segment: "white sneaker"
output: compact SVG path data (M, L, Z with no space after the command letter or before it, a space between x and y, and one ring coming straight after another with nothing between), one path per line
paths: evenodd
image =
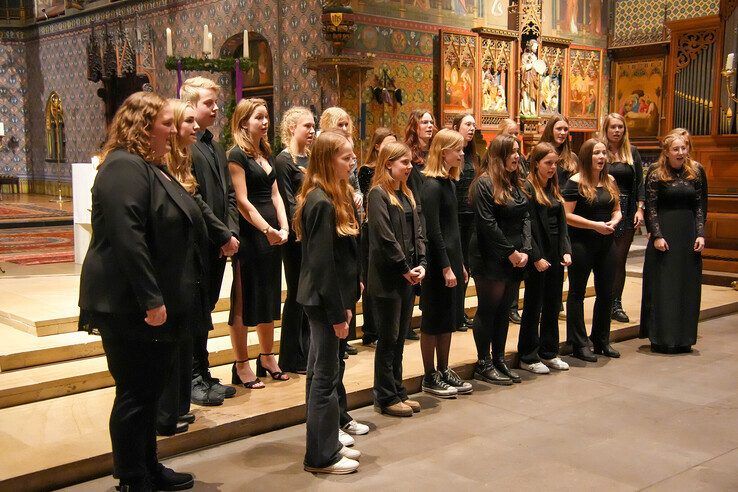
M569 370L569 364L558 357L549 360L541 359L542 363L547 367L563 371Z
M531 372L535 374L546 374L550 373L550 369L545 365L541 362L536 362L532 364L528 364L520 360L519 368Z
M316 468L305 465L304 470L309 472L316 473L334 474L338 475L349 474L357 470L359 466L359 462L345 457L342 457L338 462L330 466L322 468Z
M339 454L347 458L358 461L361 456L362 453L358 450L349 448L345 446L343 446L339 452Z
M339 429L338 435L340 443L344 446L349 447L354 446L355 442L354 438L345 432L343 430Z
M359 423L354 420L343 426L342 430L349 434L354 435L363 435L367 434L370 430L369 426Z

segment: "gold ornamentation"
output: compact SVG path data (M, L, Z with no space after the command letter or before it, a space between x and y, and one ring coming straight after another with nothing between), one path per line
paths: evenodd
M713 29L694 33L685 33L680 36L677 43L676 72L677 73L690 64L696 58L698 54L709 46L715 43L717 38L717 30Z

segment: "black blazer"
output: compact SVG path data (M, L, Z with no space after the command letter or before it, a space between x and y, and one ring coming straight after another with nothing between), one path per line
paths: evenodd
M233 236L238 237L239 229L239 214L235 194L232 183L225 152L222 146L217 141L211 140L214 156L209 147L203 140L204 132L198 134L198 139L192 146L192 171L198 183L198 192L211 209L214 215L230 229Z
M297 301L304 306L314 306L325 310L328 323L335 324L347 321L346 310L354 308L359 296L359 279L358 238L353 236L339 237L336 231L335 210L333 204L322 189L316 188L307 195L302 212L301 222L302 234L302 259L297 297Z
M208 207L188 194L174 178L167 179L165 172L148 163L139 156L118 149L109 154L95 179L92 189L92 240L82 267L79 305L82 310L103 313L145 316L145 311L162 305L166 306L169 318L193 314L192 300L203 296L202 284L207 276L206 256L208 248L214 243L221 245L231 237L230 231L217 221Z
M537 202L535 198L535 192L531 183L526 180L525 189L529 197L531 224L531 256L529 265L545 257L547 252L551 249L550 238L548 234L548 224L550 208ZM566 222L566 214L563 202L560 207L557 221L559 233L558 238L558 258L545 258L551 263L558 263L562 261L564 254L571 254L571 245L568 234L568 228Z
M369 259L366 275L367 281L367 291L371 296L399 298L401 290L408 284L403 275L416 266L426 267L426 248L421 220L416 206L413 216L415 259L410 258L403 239L412 236L412 231L408 230L404 211L390 202L389 194L379 187L375 187L370 190L368 197L367 218L368 251ZM419 194L415 203L419 203Z

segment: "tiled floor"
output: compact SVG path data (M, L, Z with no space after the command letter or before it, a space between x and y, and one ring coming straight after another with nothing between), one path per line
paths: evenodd
M652 354L643 339L616 344L624 356L618 360L601 359L596 365L573 362L571 371L544 376L524 375L524 383L505 389L475 382L475 394L455 400L443 400L419 395L424 411L406 420L377 415L368 407L351 412L356 419L370 424L372 433L357 438L356 448L364 452L359 472L348 476L317 476L303 472L301 464L304 451L304 426L297 426L167 460L167 465L196 474L196 491L269 490L449 490L509 489L524 490L738 490L738 314L701 323L699 341L693 354L668 356ZM114 479L108 477L71 488L78 491L112 490Z

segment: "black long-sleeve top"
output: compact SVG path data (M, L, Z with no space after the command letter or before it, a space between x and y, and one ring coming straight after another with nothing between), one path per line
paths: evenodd
M478 163L479 156L474 153L474 154L465 150L463 166L459 179L455 185L455 189L457 201L458 214L473 214L469 202L469 188L474 178L476 170L474 165Z
M530 197L531 230L532 234L531 248L531 262L536 262L544 257L549 263L560 262L564 254L571 254L571 247L566 220L566 214L563 204L557 200L552 193L547 192L547 196L553 205L549 207L536 201L534 189L530 182L526 182L525 187L527 193ZM548 252L555 247L559 257L548 258ZM557 239L557 244L553 246L551 242L554 235Z
M286 215L290 225L290 230L295 211L297 207L297 197L303 182L309 159L307 156L297 156L295 161L289 152L285 149L275 158L274 163L276 172L278 188L281 196L284 203Z
M450 178L434 178L426 178L421 196L426 223L427 255L429 269L440 270L450 266L457 272L461 272L463 263L456 197L455 186Z
M470 246L470 258L471 268L475 275L483 276L497 272L501 265L507 265L509 255L516 251L530 253L532 248L530 214L528 200L522 190L514 186L512 192L512 199L502 205L495 203L494 199L492 179L487 175L482 175L473 184L470 192L472 208L475 213L475 229Z
M705 214L706 206L705 191L706 176L703 167L698 164L698 178L690 181L683 176L683 169L677 170L670 169L672 176L671 181L660 181L653 173L649 173L646 188L646 211L645 218L647 229L655 239L663 237L659 219L659 212L667 209L688 208L694 212L696 237L704 237Z

